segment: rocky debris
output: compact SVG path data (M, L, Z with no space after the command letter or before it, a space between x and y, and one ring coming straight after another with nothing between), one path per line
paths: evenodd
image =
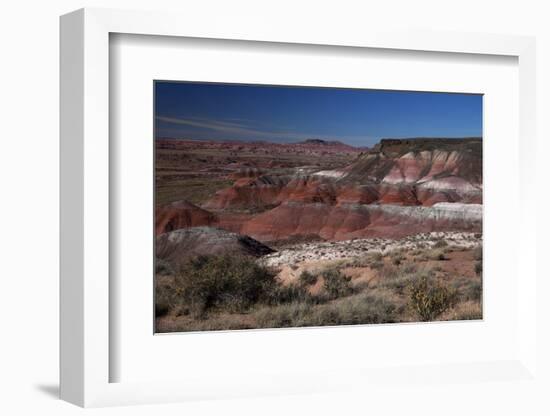
M210 227L201 226L176 230L159 235L156 239L156 257L167 261L173 264L176 264L196 255L203 255L227 253L233 253L258 257L275 252L271 248L248 236L226 231L221 229Z
M182 200L161 206L157 206L155 213L155 231L156 235L183 228L210 225L214 224L217 220L216 215L193 204L187 201Z
M477 246L482 242L481 235L477 233L445 232L434 232L430 233L420 234L396 240L380 238L358 239L334 242L314 242L289 246L275 253L269 254L261 259L269 266L277 267L308 262L327 261L347 259L363 256L368 253L377 253L386 254L395 250L414 250L421 246L425 248L433 247L438 241L444 241L451 246L470 248Z

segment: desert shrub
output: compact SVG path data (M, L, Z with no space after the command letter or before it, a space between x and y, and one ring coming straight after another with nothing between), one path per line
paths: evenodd
M258 327L290 327L313 326L342 325L388 323L397 321L398 306L388 298L379 294L362 294L348 297L324 305L312 305L304 303L294 303L272 307L264 307L254 311L253 315Z
M443 248L448 246L448 244L445 240L441 239L442 240L438 240L433 246L435 248Z
M408 304L411 310L415 312L421 321L431 321L453 306L456 300L456 292L440 282L436 282L435 279L422 276L412 281L408 288Z
M321 274L324 280L324 288L329 297L336 298L348 295L352 293L353 289L350 283L351 282L351 278L343 274L340 270L333 268L326 268Z
M303 326L308 322L306 318L309 314L311 309L310 305L306 303L292 303L271 307L263 307L257 310L253 314L254 318L258 327L265 328L277 328Z
M400 270L399 268L392 265L385 265L380 269L378 271L378 276L382 279L384 280L393 279L399 276L400 274Z
M381 261L375 261L370 264L370 267L375 270L379 270L383 268L384 267L384 263Z
M386 323L395 322L397 319L397 306L389 299L379 294L361 294L363 295L354 296L332 305L325 305L325 309L329 306L335 310L336 324L342 324L346 325L357 324L365 324Z
M357 293L362 292L371 287L371 283L367 280L357 280L353 281L353 279L351 283L353 288L354 293Z
M464 300L480 301L482 296L482 281L475 279L469 281L462 291L462 296Z
M286 285L277 284L269 293L267 301L268 304L273 305L286 304L294 302L312 302L313 300L305 286L301 285L294 284Z
M302 271L299 277L299 281L301 285L308 286L313 285L317 282L318 278L317 275L314 274L306 270Z
M220 255L204 255L193 258L182 264L180 270L175 279L175 288L178 294L180 302L184 304L194 315L203 315L209 308L218 307L236 311L244 311L254 303L268 298L271 293L277 286L274 273L271 269L259 264L251 258L226 254Z
M406 290L411 283L417 278L415 274L402 274L404 275L397 276L391 279L385 280L380 286L391 290L398 294L402 295Z
M481 245L477 245L473 250L473 256L475 260L480 261L482 260L483 256L483 252L482 247Z
M165 275L170 275L174 274L174 270L169 262L163 259L156 257L155 260L155 272L156 274Z
M166 319L157 322L157 332L178 332L201 331L234 330L249 329L255 328L252 326L253 321L246 316L235 314L213 314L207 318L209 319L192 319L180 320Z
M374 253L370 253L367 257L371 262L378 262L382 261L383 257L381 253L377 252L372 252Z
M483 269L482 261L476 261L475 265L474 266L474 270L475 272L478 276L482 274L482 267Z
M429 259L432 260L441 261L446 260L445 254L442 250L438 249L436 250L432 250L429 254Z
M365 267L369 266L370 262L370 260L368 256L362 256L358 257L355 257L348 260L342 265L345 267L350 267L354 268Z
M418 269L416 265L411 263L405 265L400 269L401 273L407 274L411 274L416 273Z
M462 302L458 304L441 317L448 320L477 320L482 319L482 309L481 302L477 301L468 301L466 302Z
M159 279L156 279L155 284L155 316L158 317L163 316L169 313L174 307L177 303L176 294L173 283L169 281L159 281Z

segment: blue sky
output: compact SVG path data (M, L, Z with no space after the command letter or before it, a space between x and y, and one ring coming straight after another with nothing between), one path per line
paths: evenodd
M302 141L311 138L340 141L356 146L369 146L378 142L380 138L432 137L461 137L482 135L482 95L350 89L291 87L211 83L155 82L155 136L161 137L220 140L267 141L283 143Z

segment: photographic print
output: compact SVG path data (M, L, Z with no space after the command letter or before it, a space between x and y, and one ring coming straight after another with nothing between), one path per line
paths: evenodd
M155 332L177 332L375 324L482 319L482 98L479 94L189 82L154 81L155 210Z

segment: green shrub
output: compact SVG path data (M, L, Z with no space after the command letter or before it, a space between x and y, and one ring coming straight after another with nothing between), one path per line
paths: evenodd
M396 276L393 278L384 280L380 286L384 288L390 289L396 293L402 295L406 290L409 286L416 278L415 274L402 274L404 275Z
M443 250L441 249L435 249L428 252L428 259L431 260L441 261L446 260L445 254Z
M482 274L483 264L482 266L482 261L476 261L474 268L475 272L478 276Z
M330 306L338 311L338 318L336 323L345 325L356 324L365 324L386 323L397 322L397 317L398 307L389 299L379 294L365 294L351 297L336 304Z
M381 279L385 280L394 279L401 275L399 268L392 265L385 265L378 271L378 275Z
M431 321L453 306L456 301L456 292L443 284L425 276L419 278L411 282L408 288L409 295L408 302L409 307L418 315L420 320L425 321Z
M306 270L302 271L299 277L299 282L301 285L308 286L314 285L317 281L318 279L317 275L314 274Z
M482 245L477 245L473 250L473 256L475 260L480 261L482 260L483 256L483 254Z
M448 246L448 244L445 240L441 239L442 240L438 240L433 246L433 248L443 248Z
M270 292L266 303L273 305L286 304L294 302L312 302L313 300L306 287L302 285L293 284L285 285L277 284Z
M463 298L466 300L476 301L480 301L482 294L482 281L475 279L470 280L463 290Z
M173 309L177 302L175 289L171 282L163 281L159 281L159 279L155 279L155 316L158 317L163 316L169 313Z
M381 253L379 252L372 252L368 254L365 257L368 261L370 263L383 261L383 257Z
M360 294L341 299L327 304L319 305L313 305L305 303L294 303L272 307L264 307L254 311L253 316L258 327L268 328L339 325L367 324L396 322L398 318L398 307L389 299L380 294Z
M384 263L381 261L375 261L370 264L370 267L375 270L379 270L383 268L384 267Z
M417 266L414 264L410 263L408 264L403 266L400 270L402 273L407 274L412 274L417 272Z
M264 307L259 309L253 313L257 326L261 328L277 328L303 326L308 325L308 322L306 318L309 314L311 309L310 305L306 303L293 303L289 304L270 307Z
M174 274L174 270L169 262L163 259L156 257L155 260L155 272L156 274L165 275L170 275Z
M274 271L259 264L251 258L226 254L220 255L204 255L193 258L182 264L181 268L175 279L175 289L178 294L179 301L187 307L195 316L201 316L208 310L214 307L224 308L233 311L243 311L258 301L267 300L277 285Z
M351 278L343 274L340 270L333 268L329 268L320 273L324 280L324 288L330 298L336 298L348 295L352 293L353 289L350 283L351 282Z

